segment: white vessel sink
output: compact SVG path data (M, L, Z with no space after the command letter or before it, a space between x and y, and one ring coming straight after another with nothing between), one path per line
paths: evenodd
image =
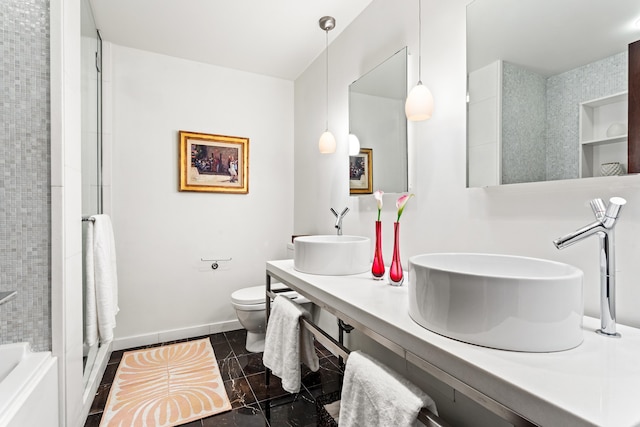
M371 266L370 239L366 237L343 235L313 235L294 238L294 268L299 272L322 275L347 275L363 273L369 270Z
M414 256L409 259L409 314L414 321L425 328L444 336L469 343L498 349L528 352L548 352L568 350L581 344L583 340L582 324L583 314L583 304L582 271L570 265L541 259L502 255L463 253L435 253Z

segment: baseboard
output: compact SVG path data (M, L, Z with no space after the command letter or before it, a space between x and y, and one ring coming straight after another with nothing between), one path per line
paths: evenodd
M147 334L118 338L114 339L113 346L114 351L161 343L183 339L207 335L241 329L242 327L238 320L232 320L230 321L222 322L170 330L161 331Z

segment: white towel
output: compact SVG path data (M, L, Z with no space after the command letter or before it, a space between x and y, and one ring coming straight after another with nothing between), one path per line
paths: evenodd
M107 215L94 215L89 223L87 233L87 244L85 261L86 271L86 305L87 321L86 332L87 336L85 341L87 345L95 344L99 335L100 342L104 344L113 340L113 329L116 325L116 315L119 311L118 302L118 290L115 245L111 220Z
M85 293L84 298L85 308L84 312L85 346L90 348L98 342L98 321L96 309L95 277L94 268L94 249L93 236L94 234L92 221L87 221L88 226L86 231L85 250L85 279L84 289Z
M384 426L409 427L417 425L417 415L421 408L425 407L437 416L437 409L434 401L425 393L416 386L395 372L371 357L360 352L356 351L349 354L345 370L338 423L340 427L363 426Z
M302 307L286 297L279 295L273 301L272 308L267 326L265 341L265 347L263 355L263 364L282 380L282 388L291 393L296 393L300 391L301 373L300 362L304 363L313 371L317 371L319 367L319 361L315 351L312 334L305 328L301 328L299 321L300 317L310 318L310 314Z

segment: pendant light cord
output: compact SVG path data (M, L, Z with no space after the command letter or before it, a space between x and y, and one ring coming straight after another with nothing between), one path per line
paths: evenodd
M328 132L328 114L329 108L328 110L329 90L328 86L329 76L329 62L328 41L328 34L329 30L325 30L326 36L326 70L326 116L325 114L326 121L325 126L326 124L326 129Z
M421 0L418 0L419 6L419 77L418 84L422 84L421 79L421 63L422 65L421 56L421 50L422 52L421 44L422 38L421 34L422 30L422 26L421 15L422 15L421 10Z

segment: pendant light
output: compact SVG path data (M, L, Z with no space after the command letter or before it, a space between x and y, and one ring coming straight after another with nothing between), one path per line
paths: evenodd
M328 129L328 123L329 101L328 103L329 83L328 75L329 69L328 35L329 31L335 28L335 19L330 16L325 16L319 19L319 24L320 28L325 31L326 35L326 113L326 126L325 131L321 136L319 142L319 149L320 153L327 154L334 153L336 149L336 141L334 136Z
M421 0L418 0L419 6L419 73L417 85L410 91L405 104L405 111L407 119L411 121L422 121L431 118L434 105L433 96L427 87L422 84L421 77L421 31L422 27L421 18Z
M360 143L358 138L355 134L351 133L350 133L348 137L348 146L349 156L354 156L360 153Z

